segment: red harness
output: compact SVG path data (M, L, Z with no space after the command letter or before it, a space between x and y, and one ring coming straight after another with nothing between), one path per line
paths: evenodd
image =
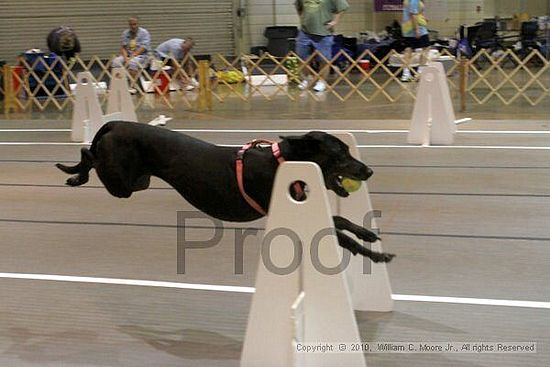
M245 192L243 175L244 167L243 162L246 151L259 145L262 144L270 145L273 155L277 160L279 164L281 164L286 161L282 156L279 145L278 143L266 140L253 140L242 147L237 154L236 165L236 172L238 187L243 197L251 207L264 216L267 215L267 211L263 208ZM295 183L295 189L298 197L302 197L303 193L302 187L297 183Z

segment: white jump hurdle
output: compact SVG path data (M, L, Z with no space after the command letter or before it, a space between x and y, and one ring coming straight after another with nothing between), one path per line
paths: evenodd
M346 269L346 273L353 303L354 310L363 311L389 312L393 310L394 303L392 297L392 291L386 265L385 263L373 263L368 259L361 256L354 256ZM369 225L374 229L378 228L374 214L373 207L368 188L367 183L363 183L358 191L352 193L346 198L339 197L329 190L329 196L333 214L342 216L359 225ZM344 131L331 133L349 146L351 155L356 159L361 160L356 140L353 134ZM381 241L371 244L372 251L383 252ZM362 223L369 212L370 223Z
M287 162L279 167L275 181L264 240L262 244L262 256L257 273L256 290L253 298L241 360L241 367L293 367L297 361L293 347L298 327L301 340L306 343L326 342L331 343L347 342L361 342L345 274L341 271L333 275L319 271L310 255L313 243L318 243L318 258L324 267L337 268L341 261L341 253L334 233L331 209L320 168L312 162ZM299 355L300 366L313 367L345 366L350 367L367 367L362 353L307 353ZM296 236L295 241L302 244L304 254L297 268L285 275L277 274L266 265L266 258L280 269L296 261L295 250L291 243L289 229ZM306 200L297 203L289 194L289 188L295 180L305 181L309 189ZM303 291L303 304L295 302ZM297 315L304 320L296 323ZM326 234L319 240L319 233ZM266 250L271 250L268 257Z
M454 110L451 99L445 71L443 65L439 62L434 62L420 69L420 84L417 91L417 95L407 140L411 144L418 144L426 146L432 144L449 145L453 144L456 131L456 120Z
M107 111L108 115L113 113L120 112L124 121L128 121L137 122L137 118L131 96L129 90L127 72L125 68L112 68L112 78L108 96Z
M89 72L80 72L77 76L77 85L75 91L76 96L73 111L71 131L71 137L72 141L90 143L93 137L103 124L109 121L118 120L132 121L137 122L135 110L128 88L126 72L124 68L114 68L112 72L113 76L109 91L107 111L107 115L103 115L101 107L93 81L93 75Z
M251 308L240 367L265 366L269 367L304 366L350 366L365 367L366 363L361 353L341 354L315 354L297 353L296 343L337 342L356 342L360 340L353 310L387 312L393 309L392 293L386 264L375 264L360 256L351 256L349 265L339 274L326 274L315 268L310 255L313 238L320 233L333 234L321 239L319 249L319 258L324 267L336 267L345 255L334 236L332 215L341 215L360 225L373 209L367 185L363 183L359 190L346 198L342 198L326 190L323 177L318 166L310 162L287 162L280 167L275 181L264 240L262 244L262 258L267 255L263 246L271 242L269 257L280 268L291 263L296 255L287 233L281 232L278 237L276 230L281 228L292 231L302 245L303 257L299 268L285 275L277 275L261 261L257 272L256 289ZM297 203L289 195L288 189L295 180L307 182L309 190L307 201ZM360 155L355 137L347 132L332 133L347 144L353 157L360 160ZM371 245L373 250L382 252L382 246L379 241ZM372 228L377 228L374 217L370 217ZM365 272L365 264L371 267Z

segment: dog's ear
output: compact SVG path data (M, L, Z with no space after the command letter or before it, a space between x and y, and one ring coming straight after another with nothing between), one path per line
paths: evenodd
M303 135L283 136L279 136L280 139L292 141L323 141L327 138L325 137L329 134L319 131L312 131Z
M311 131L306 134L305 135L306 138L309 139L321 141L326 141L327 139L330 135L324 132L320 131Z
M319 151L320 141L311 137L309 133L304 135L284 136L280 136L281 139L288 142L292 147L303 153L307 153L312 152Z
M322 131L311 131L304 135L287 137L293 139L296 145L301 143L301 146L307 145L309 147L318 151L322 151L328 154L339 154L348 149L347 145L339 139L332 135L326 133Z
M306 133L306 135L298 135L284 136L280 135L279 138L283 140L296 141L310 140L309 139Z
M303 135L282 136L278 136L283 140L285 140L292 144L309 144L316 143L320 142L320 140L315 138L315 137L310 135L310 133Z
M278 137L282 140L294 140L299 139L303 136L283 136L281 135Z

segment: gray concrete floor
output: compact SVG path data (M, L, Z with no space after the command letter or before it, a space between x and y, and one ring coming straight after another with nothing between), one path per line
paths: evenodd
M356 129L362 159L376 171L369 183L374 208L382 211L381 226L384 249L399 256L388 267L394 294L403 294L550 302L549 275L550 162L549 137L547 116L529 120L488 121L479 119L461 126L454 147L417 148L405 144L406 119L359 120L353 112L343 120L329 119L311 108L309 118L287 112L288 119L267 119L278 112L271 107L239 114L215 112L192 116L182 109L177 113L185 117L169 122L168 129ZM176 211L193 210L176 192L157 179L150 189L125 200L113 198L102 187L95 174L88 185L72 189L63 185L66 176L53 167L54 162L75 162L80 146L70 144L69 121L61 116L31 114L36 119L12 118L1 121L0 132L0 251L0 273L33 273L155 280L226 285L253 286L259 254L257 236L245 241L244 274L234 275L234 230L244 226L226 223L222 240L215 250L190 253L186 275L176 274ZM0 279L0 366L238 366L251 295L144 287ZM356 312L362 341L403 341L538 342L537 354L366 354L368 366L545 366L549 364L550 322L549 309L397 301L392 313ZM279 133L268 131L205 132L198 130L189 134L217 143L239 144L258 137L275 138ZM190 239L208 239L213 229L208 222L205 228L189 229ZM32 128L66 129L49 132L29 132L20 130ZM264 219L245 225L263 229ZM327 104L323 108L331 109L337 116L339 107ZM539 133L501 133L528 129ZM487 134L479 130L501 131ZM60 144L39 145L47 141Z

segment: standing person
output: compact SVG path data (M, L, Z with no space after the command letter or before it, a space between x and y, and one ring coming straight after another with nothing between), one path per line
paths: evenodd
M185 58L185 56L189 54L195 43L191 37L184 38L186 39L174 38L170 39L160 44L154 51L155 57L160 62L172 67L175 71L186 90L193 90L198 84L195 78L192 77L193 72L192 63L187 61L186 65L181 65ZM179 72L181 67L184 68L183 72Z
M332 58L333 35L334 29L340 21L343 13L350 7L346 0L296 0L295 6L300 18L301 27L296 40L296 52L302 60L307 59L316 50L329 60ZM324 61L320 60L320 78L313 87L314 91L321 92L326 91L326 79L328 75L328 67ZM307 89L311 82L311 77L307 71L304 71L305 77L303 81L299 84L299 89Z
M130 17L128 21L129 28L122 33L121 40L121 55L113 59L112 66L117 67L127 66L130 74L135 78L139 69L147 66L148 60L148 53L150 50L150 42L151 38L149 33L145 28L139 27L139 21L137 17Z
M403 73L401 79L403 81L408 81L412 80L411 71L407 65L410 65L412 58L412 50L422 48L422 53L420 63L423 64L426 62L426 51L430 44L427 26L427 20L424 14L424 3L420 0L404 0L403 7L403 11L402 32L405 39L406 48L405 52Z

